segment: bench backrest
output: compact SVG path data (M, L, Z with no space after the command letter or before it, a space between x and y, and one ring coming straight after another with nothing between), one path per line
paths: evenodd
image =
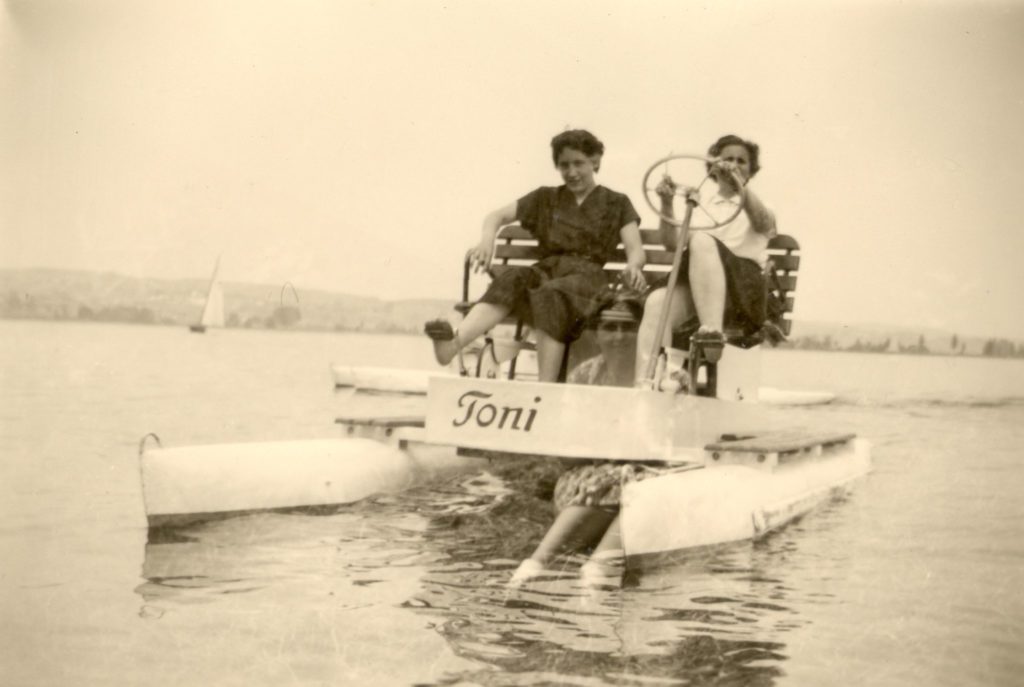
M511 266L531 265L541 257L538 242L530 232L517 225L507 225L500 229L496 238L495 247L489 272L495 277ZM666 250L661 242L659 230L654 229L640 229L641 239L644 246L647 259L643 272L649 281L660 276L664 276L670 271L673 260L673 253ZM623 244L619 244L612 259L604 266L610 282L614 282L625 266L626 256Z
M791 236L779 234L770 240L768 246L768 261L766 272L769 279L769 290L774 292L785 313L781 325L785 334L789 335L792 325L790 315L794 308L797 274L800 261L798 242ZM497 234L490 270L491 275L496 276L510 267L534 264L541 256L537 240L531 233L520 226L514 224L502 227ZM641 229L640 233L646 256L646 262L643 271L648 282L668 275L675 255L662 244L660 231L656 229ZM625 265L626 257L624 246L619 244L614 258L604 266L610 283L614 283Z
M792 236L780 234L770 239L768 246L768 258L766 268L769 292L775 295L784 312L780 325L784 333L788 336L791 332L792 324L791 316L794 308L797 273L800 265L799 244Z

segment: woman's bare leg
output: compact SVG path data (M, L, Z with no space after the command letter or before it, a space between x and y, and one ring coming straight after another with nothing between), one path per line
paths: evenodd
M530 578L542 573L553 559L562 554L582 550L592 545L600 540L615 517L615 513L601 508L588 506L568 506L560 512L544 537L531 556L523 561L513 575L509 583L510 587L517 587Z
M620 584L625 562L621 531L618 516L610 524L588 561L581 566L580 575L584 583L597 586L612 585L616 586Z
M604 535L595 549L593 553L593 557L600 558L606 558L623 555L623 547L619 522L619 518L617 516L609 525Z
M697 314L703 328L722 332L726 297L725 273L715 239L704 233L696 233L691 236L689 244L689 281Z
M500 323L508 316L510 310L507 306L481 302L473 306L459 326L454 339L447 341L433 339L435 356L439 364L446 365L453 359L462 348Z
M565 352L566 344L554 338L542 331L537 330L535 334L537 339L538 382L557 382L562 362Z
M652 291L647 298L637 336L636 380L640 382L646 373L654 343L658 323L667 293L666 287ZM671 344L672 330L687 320L694 312L693 300L685 284L677 284L670 306L667 323L660 346L667 346Z
M591 546L600 540L616 517L615 513L606 509L590 506L568 506L560 512L530 558L546 565L557 556L565 553L582 550Z

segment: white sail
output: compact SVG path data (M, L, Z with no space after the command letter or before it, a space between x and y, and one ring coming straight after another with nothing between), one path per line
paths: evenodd
M218 257L211 280L207 297L200 321L200 324L206 327L224 327L224 306L223 289L219 275L219 270L220 258Z

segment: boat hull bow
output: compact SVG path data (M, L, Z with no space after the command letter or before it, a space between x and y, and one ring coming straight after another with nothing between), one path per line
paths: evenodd
M691 549L759 538L799 517L829 498L847 491L854 481L871 471L870 443L863 439L852 439L836 451L823 455L809 454L796 461L769 469L742 464L700 466L625 484L622 493L621 528L627 561L636 562Z

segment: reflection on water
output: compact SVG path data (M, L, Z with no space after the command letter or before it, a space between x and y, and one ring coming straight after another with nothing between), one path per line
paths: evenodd
M423 590L406 606L438 619L436 628L462 655L520 676L525 685L558 677L583 676L613 685L625 676L672 683L767 684L782 672L785 633L804 623L787 601L787 585L767 573L793 545L776 537L755 546L739 545L702 553L702 557L627 577L622 589L588 587L580 583L576 571L583 558L569 559L559 573L511 591L503 587L511 568L499 560L480 568L435 567L423 578ZM454 682L491 684L487 670L452 677ZM430 530L430 536L444 548L452 533Z
M146 543L143 571L144 582L136 590L148 604L191 604L215 601L219 596L254 592L291 582L323 584L321 577L327 573L334 582L342 580L356 587L377 584L397 569L421 566L435 559L423 550L422 539L426 524L423 518L414 513L371 514L365 511L371 505L368 501L357 508L318 517L305 515L272 513L231 518L171 533L163 531Z
M587 588L579 584L573 572L514 591L466 580L474 574L469 571L432 570L423 582L424 591L408 604L417 611L440 618L436 628L452 644L458 654L521 676L525 682L541 681L554 675L579 676L616 682L628 674L648 680L750 684L766 684L781 673L784 645L779 639L786 626L796 622L793 613L780 602L769 605L751 601L750 569L709 561L687 570L671 570L659 575L640 575L636 585L617 590ZM489 684L485 670L450 677L455 681ZM712 581L717 589L712 596L695 593L691 584ZM507 580L507 570L497 576ZM487 570L475 576L488 577Z
M568 557L553 574L512 591L505 584L520 558L528 554L550 520L546 502L485 472L453 483L370 500L318 516L270 514L240 517L185 530L146 544L143 582L136 591L143 599L142 617L158 617L170 610L209 603L292 582L329 587L334 605L378 604L385 599L420 618L446 641L454 653L477 667L445 674L436 684L536 684L561 679L583 684L617 684L630 675L668 684L770 684L783 672L786 634L805 625L792 600L795 591L785 582L786 558L795 552L796 539L781 533L760 542L713 549L659 568L626 575L622 588L584 586L576 573L583 557Z

